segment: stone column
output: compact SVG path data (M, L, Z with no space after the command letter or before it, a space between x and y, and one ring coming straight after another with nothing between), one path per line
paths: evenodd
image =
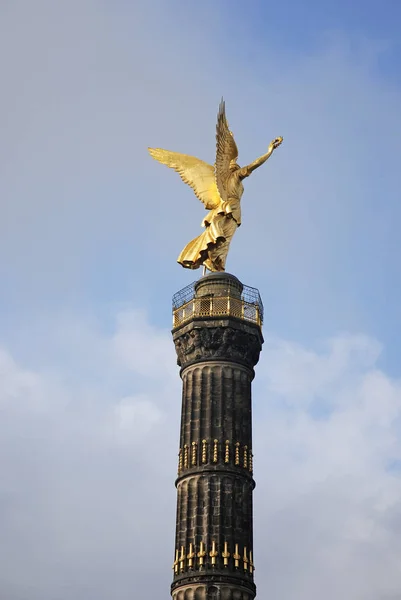
M183 382L182 409L177 486L177 509L174 575L172 594L174 600L251 600L255 597L252 510L252 493L255 486L253 475L251 384L263 341L260 325L260 307L243 301L243 286L235 276L224 273L215 273L200 279L194 286L194 295L185 308L183 323L175 327L173 335Z

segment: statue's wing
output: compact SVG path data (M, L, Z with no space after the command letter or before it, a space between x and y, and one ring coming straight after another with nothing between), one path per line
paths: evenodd
M206 209L210 210L220 205L221 200L216 183L214 170L213 166L197 158L187 155L175 152L157 148L149 148L149 153L154 159L167 166L176 170L184 182L192 188L199 200L205 205Z
M227 200L226 182L229 174L230 161L236 161L238 156L238 151L236 143L232 133L229 128L225 113L225 102L222 100L220 104L216 129L216 164L215 168L216 172L216 181L218 190L223 201Z

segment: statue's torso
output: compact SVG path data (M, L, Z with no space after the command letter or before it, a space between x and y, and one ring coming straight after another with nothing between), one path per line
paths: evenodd
M230 175L227 182L227 202L223 202L223 209L226 214L231 214L239 226L241 223L241 209L240 202L244 191L244 187L240 178L239 170Z
M242 195L244 191L244 187L240 178L239 170L229 175L227 182L227 201L223 201L221 205L211 210L207 215L202 222L202 226L209 226L215 216L224 214L229 217L234 219L239 227L241 223L241 208L240 204Z

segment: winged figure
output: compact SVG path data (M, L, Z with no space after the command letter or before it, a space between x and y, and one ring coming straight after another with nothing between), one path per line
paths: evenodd
M241 199L244 189L242 181L267 160L283 140L282 136L275 138L270 144L266 153L247 166L241 167L237 164L238 152L236 143L227 121L225 111L225 103L222 99L219 108L216 131L216 160L214 166L192 156L162 149L149 148L150 156L178 172L182 180L192 188L195 194L209 212L203 220L202 225L205 229L200 235L188 243L182 251L177 260L184 268L197 269L202 265L210 271L224 271L228 252L231 240L236 230L241 224Z

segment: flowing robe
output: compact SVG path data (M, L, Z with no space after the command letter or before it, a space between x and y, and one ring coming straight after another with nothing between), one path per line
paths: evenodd
M241 224L241 208L240 203L244 188L241 180L248 175L247 168L233 170L227 178L227 201L222 201L220 205L209 212L202 222L206 230L186 245L177 260L183 267L195 269L204 264L210 271L224 271L227 256L231 240L236 230Z

